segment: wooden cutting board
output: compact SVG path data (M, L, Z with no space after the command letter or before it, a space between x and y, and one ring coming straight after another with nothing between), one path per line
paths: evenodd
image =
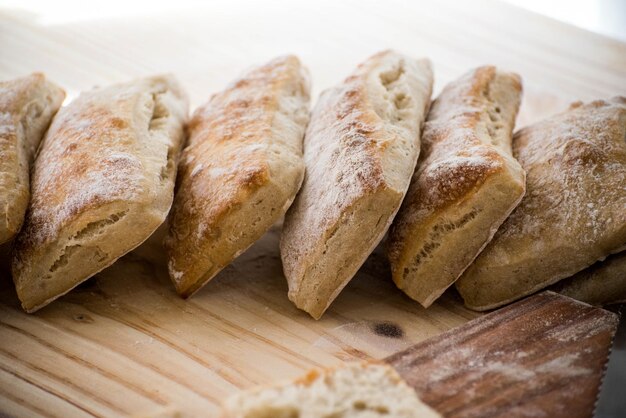
M297 376L311 367L336 365L350 359L386 357L479 316L465 309L453 291L426 311L393 287L382 255L374 254L320 322L314 321L287 300L274 230L187 303L176 296L163 268L161 249L149 245L126 257L79 288L33 316L21 312L7 273L0 278L0 413L19 416L119 416L148 412L170 404L194 416L214 414L221 399L242 388ZM437 90L475 65L495 64L522 74L525 94L518 126L528 123L563 109L568 102L626 94L626 45L495 1L452 2L349 1L269 2L215 1L199 7L160 11L157 2L145 11L131 5L119 10L118 17L82 18L75 8L90 9L90 5L65 9L55 2L47 18L15 10L0 10L0 79L7 79L40 69L68 90L70 99L83 89L158 72L173 72L187 89L193 109L247 67L288 52L298 54L311 71L314 97L322 90L342 80L365 56L390 47L414 56L429 56L434 64Z
M418 393L421 399L447 418L475 418L523 416L527 417L582 418L592 417L618 322L618 316L606 310L590 306L552 292L544 292L483 316L392 356L386 359Z

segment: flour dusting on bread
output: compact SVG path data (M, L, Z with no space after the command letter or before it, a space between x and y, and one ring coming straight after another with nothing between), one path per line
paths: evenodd
M449 287L453 284L489 241L499 226L519 202L524 192L524 172L511 155L511 137L521 97L521 81L516 74L503 72L490 65L473 70L447 85L431 107L423 133L423 151L406 197L390 231L387 247L394 283L407 294L427 308Z
M414 60L391 51L386 51L373 56L358 67L341 85L323 92L314 110L305 138L305 162L307 171L302 188L286 216L281 241L281 253L283 268L289 284L289 298L299 307L318 319L355 273L383 236L395 214L406 191L418 157L420 131L429 103L432 86L432 72L428 60Z
M37 149L51 120L60 107L66 93L59 87L45 78L43 74L35 73L25 77L0 83L0 244L8 241L14 237L21 228L30 197L30 169Z
M514 154L527 172L527 193L519 205L498 231L491 242L456 284L468 306L477 309L491 309L534 292L572 275L609 255L623 250L626 244L626 147L626 98L617 97L610 100L595 101L585 105L576 103L567 111L525 128L516 133L513 143Z
M13 273L18 293L26 310L33 311L74 287L144 241L164 220L172 201L177 159L184 139L183 127L187 110L186 97L172 77L153 77L84 93L59 112L46 135L34 165L32 184L32 198L24 228L17 239L13 263Z
M250 70L222 91L213 95L209 101L195 112L189 126L190 138L182 157L178 190L170 219L170 230L165 242L168 254L170 275L179 293L187 298L210 280L223 268L259 238L275 222L283 215L300 187L304 173L302 157L302 139L308 119L309 85L307 72L295 56L287 56L275 59L264 65Z

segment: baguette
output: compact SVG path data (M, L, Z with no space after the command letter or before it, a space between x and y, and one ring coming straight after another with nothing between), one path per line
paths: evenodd
M60 107L65 97L65 93L60 87L49 81L40 73L34 73L25 77L0 83L0 210L0 244L10 241L21 228L30 197L30 184L29 173L33 158L41 140L53 117Z
M33 168L32 197L24 227L16 239L12 268L14 282L23 307L28 312L33 312L70 290L143 242L164 221L172 201L177 161L184 138L184 125L187 109L186 97L176 82L170 77L153 77L84 93L58 113L44 139Z
M474 70L446 86L439 97L432 104L422 136L422 152L408 192L390 230L387 247L394 283L410 297L428 308L462 273L492 238L498 228L520 201L525 191L525 174L518 162L512 157L511 142L513 129L520 102L521 84L519 76L497 70L491 65Z
M513 140L514 155L527 172L527 191L520 204L503 224L490 243L455 284L469 309L484 310L495 308L537 291L578 272L613 253L626 249L626 144L626 97L617 97L610 100L599 100L587 104L575 103L568 111L518 131Z
M213 96L207 104L196 111L190 123L190 139L181 159L177 192L171 214L169 232L165 241L170 276L179 294L185 297L192 295L259 238L283 215L293 200L302 182L304 171L302 156L302 140L309 117L309 82L307 73L295 56L285 56L250 71L223 91Z
M318 319L349 281L382 238L396 213L405 194L415 167L420 147L420 132L429 103L432 86L432 73L429 61L412 59L391 51L385 51L373 56L358 67L356 71L340 85L324 92L314 110L306 133L304 158L307 172L301 190L286 215L280 245L284 272L288 282L290 299L298 307Z
M390 365L367 363L351 363L342 367L320 371L314 370L296 381L273 387L255 389L235 395L223 403L222 418L315 418L324 417L345 418L368 417L421 418L436 418L442 416L420 401L414 390L408 386Z
M569 278L564 279L552 286L551 290L572 298L594 305L605 305L621 303L626 303L626 250L617 254L614 254Z

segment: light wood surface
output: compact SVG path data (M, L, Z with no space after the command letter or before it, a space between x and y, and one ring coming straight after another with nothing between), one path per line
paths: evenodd
M160 249L147 246L126 257L84 285L33 316L21 313L8 275L0 279L0 413L17 416L119 416L148 413L170 406L194 416L212 416L222 398L241 388L296 376L312 366L333 365L352 358L383 358L476 317L464 308L453 292L426 311L393 287L382 255L375 254L320 321L314 321L289 303L278 257L277 233L275 229L187 303L176 296L163 268ZM401 2L325 1L308 2L214 2L201 6L162 13L149 10L134 17L56 23L14 10L0 11L0 80L39 70L66 88L71 98L83 89L159 72L173 72L188 90L194 108L244 69L283 53L296 53L311 70L315 95L345 77L357 63L378 50L391 47L412 56L430 56L435 67L436 90L472 67L489 63L519 72L524 79L525 93L519 126L563 109L568 102L626 94L626 45L496 2Z
M474 320L392 356L387 360L417 392L422 400L448 418L514 417L519 416L562 418L583 418L592 417L619 319L618 315L603 309L591 306L552 292L542 292Z
M16 413L18 408L34 408L43 405L51 412L62 399L73 412L111 416L151 411L160 406L171 404L196 416L214 409L221 399L240 388L296 376L314 366L334 365L349 359L383 358L424 339L461 324L477 315L462 308L460 301L451 295L426 311L396 290L389 277L383 255L379 252L368 259L367 265L336 301L321 321L316 321L294 307L286 297L287 289L278 254L278 234L276 228L190 300L182 300L175 293L163 264L158 263L159 251L154 240L48 307L31 316L21 312L10 282L4 279L0 304L0 408Z

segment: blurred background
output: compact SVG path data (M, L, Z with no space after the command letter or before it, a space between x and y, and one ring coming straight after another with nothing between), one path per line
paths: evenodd
M155 14L184 9L194 9L206 7L212 1L188 0L167 1L157 0L131 1L127 0L93 1L69 0L52 1L45 0L4 0L0 2L3 7L32 14L39 22L53 24L95 19L136 16ZM577 1L561 0L501 0L514 5L598 33L626 41L626 0L581 0ZM235 12L243 7L259 12L263 12L271 1L231 1L220 3L221 8ZM367 1L363 3L377 3Z
M626 1L622 0L582 0L578 1L556 0L502 0L508 3L579 27L594 32L626 41Z
M581 57L588 61L615 61L592 45L596 38L590 36L591 43L581 44L573 35L583 30L626 43L626 0L554 0L393 1L383 2L364 0L266 1L130 0L88 1L74 0L0 0L0 17L5 17L0 28L0 77L41 69L67 87L70 99L82 89L118 81L152 72L175 72L189 91L193 107L204 101L208 92L218 89L243 70L279 54L297 53L314 74L313 98L323 89L341 80L357 63L378 50L394 48L413 56L429 56L436 66L435 94L446 83L474 66L490 63L521 72L542 72L542 80L527 79L530 91L539 87L543 96L541 106L560 107L573 100L587 100L607 95L601 87L587 82L584 88L562 69ZM545 113L541 107L535 115L523 110L521 122L533 121ZM587 70L581 68L575 70L577 77ZM554 50L570 52L560 57ZM620 67L622 61L607 64ZM572 82L568 89L562 85ZM62 48L60 55L53 51Z

